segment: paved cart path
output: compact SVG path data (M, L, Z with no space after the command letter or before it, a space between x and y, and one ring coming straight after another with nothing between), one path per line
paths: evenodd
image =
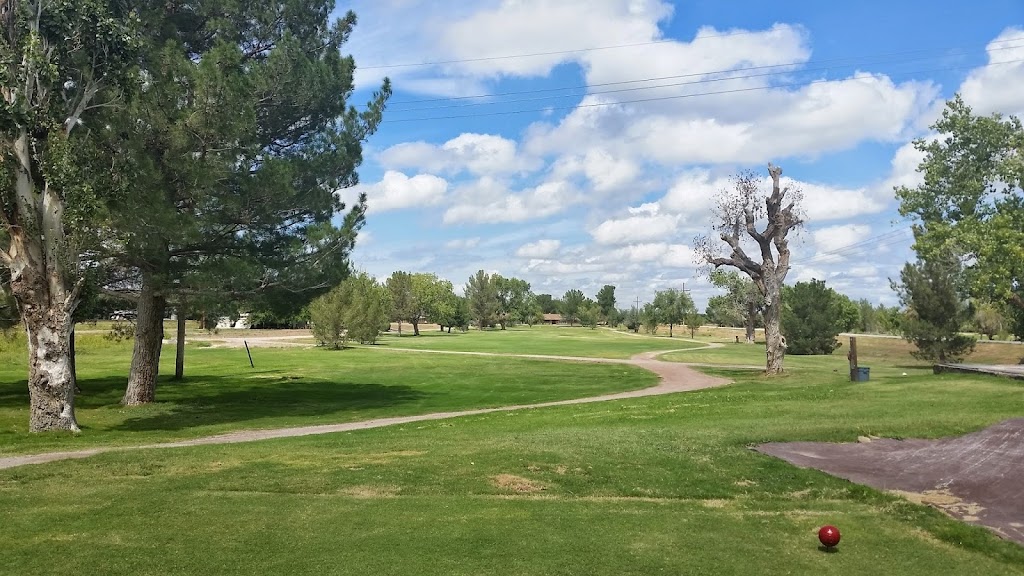
M657 356L673 351L657 351L640 353L628 359L616 359L563 356L523 355L386 348L381 351L512 357L575 362L627 364L637 366L655 373L661 378L658 384L648 388L604 395L549 402L446 412L439 412L408 416L383 418L343 423L255 430L242 430L211 436L171 442L133 446L114 446L59 452L0 457L0 469L71 459L85 458L106 452L248 442L280 438L325 434L373 428L424 421L508 411L636 398L696 390L729 384L729 380L703 374L684 364L659 360ZM709 344L708 348L721 345ZM705 348L691 348L686 350L696 350Z

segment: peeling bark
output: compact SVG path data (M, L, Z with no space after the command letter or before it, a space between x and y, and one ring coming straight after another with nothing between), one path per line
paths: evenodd
M2 259L11 271L11 290L17 301L26 332L29 358L30 430L34 432L53 430L79 431L74 412L75 379L71 353L71 338L74 325L72 317L77 304L77 287L72 287L68 277L68 265L75 261L67 249L62 221L63 205L58 194L46 185L38 183L33 177L33 156L28 136L23 130L12 146L15 157L14 173L16 211L4 214L10 241Z
M54 308L41 314L29 313L24 318L28 343L29 356L30 432L57 430L79 431L74 411L74 372L69 351L72 324L70 313Z
M165 300L163 294L156 285L156 280L150 272L144 272L139 299L133 355L126 391L121 404L128 406L146 404L154 401L159 369L160 354L163 340L163 319L165 308Z

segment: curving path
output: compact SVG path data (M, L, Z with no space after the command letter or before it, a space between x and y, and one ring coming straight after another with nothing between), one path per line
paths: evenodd
M80 450L5 457L0 457L0 469L71 459L80 459L107 452L249 442L270 439L325 434L373 428L424 421L517 410L635 398L703 389L728 384L729 380L703 374L683 364L658 360L657 356L678 350L646 352L635 355L628 360L563 356L526 355L389 348L393 351L484 356L501 356L566 361L629 364L651 371L660 376L660 381L655 387L590 397L540 403L508 406L375 419L345 423L260 430L243 430L212 436L179 441L133 446L98 447ZM686 350L698 350L703 348L691 348Z

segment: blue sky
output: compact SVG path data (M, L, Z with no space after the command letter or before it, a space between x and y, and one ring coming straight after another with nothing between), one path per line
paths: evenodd
M347 46L358 65L356 102L363 102L386 75L396 89L380 129L366 145L359 189L339 192L346 199L363 190L369 195L368 221L353 257L356 266L383 279L395 270L434 272L460 287L478 268L528 280L536 293L560 294L577 287L592 297L603 284L615 284L620 305L651 299L656 289L687 286L700 307L715 291L701 274L692 250L694 236L710 232L715 196L738 170L752 169L765 174L768 161L781 165L791 187L802 189L807 226L792 242L793 267L786 282L818 278L852 297L894 304L888 281L911 256L909 227L896 213L893 185L916 183L919 156L909 142L925 136L946 99L959 91L977 111L1022 115L1024 103L1024 1L1015 0L826 3L817 1L511 0L478 1L360 0L337 8L355 10L360 23Z

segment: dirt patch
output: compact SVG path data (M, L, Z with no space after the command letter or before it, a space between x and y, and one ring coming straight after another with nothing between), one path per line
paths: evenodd
M492 484L496 487L503 490L508 490L513 492L526 494L531 493L536 493L549 489L546 484L523 477L510 474L501 474L490 477Z
M868 443L838 444L803 442L765 444L754 448L760 452L781 458L797 466L817 469L845 479L895 493L917 503L932 506L958 519L985 526L1009 539L1024 545L1024 443L1024 418L1005 421L981 431L957 437L929 440L913 439L909 440L875 439Z
M916 503L938 508L954 516L959 517L966 521L975 522L979 521L979 516L985 509L980 505L965 501L946 489L940 490L929 490L919 493L896 490L889 491Z
M343 488L338 493L355 498L366 499L393 498L399 495L400 489L392 486L372 486L362 485Z

